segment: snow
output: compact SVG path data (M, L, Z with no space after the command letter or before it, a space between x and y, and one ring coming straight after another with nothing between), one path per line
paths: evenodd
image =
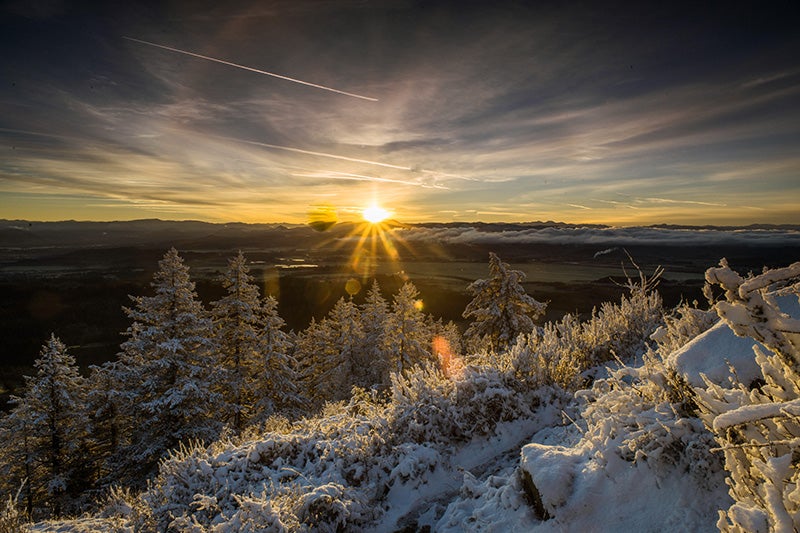
M754 347L766 350L762 344L749 337L738 337L724 321L720 321L714 326L691 341L682 348L675 351L669 357L669 363L694 387L706 387L701 375L707 376L710 381L724 387L729 386L734 375L730 368L733 368L740 383L749 384L761 377L761 371L755 360ZM796 296L781 296L776 299L782 310L794 318L800 318L800 305ZM742 317L742 322L748 321Z
M601 458L588 442L569 447L560 444L546 445L542 441L568 443L575 439L574 425L542 429L533 436L532 443L522 448L518 465L529 472L542 495L543 503L554 518L543 521L538 520L523 495L518 469L510 462L503 464L505 468L479 482L466 476L460 496L450 504L442 517L433 527L433 531L454 533L464 531L527 531L533 533L543 533L571 531L641 531L716 531L717 510L732 505L721 476L710 489L700 486L695 479L681 469L676 469L664 475L654 471L646 462L631 463L608 451Z
M430 463L429 452L420 450L423 460L432 466L422 482L418 479L396 483L392 487L386 497L386 511L379 521L367 530L376 532L393 531L413 523L418 529L426 525L440 532L436 518L463 489L466 479L474 479L478 476L504 469L514 468L519 461L518 453L521 446L527 442L538 429L552 421L553 411L533 419L520 420L498 424L495 434L488 438L477 438L448 456L439 458L435 465ZM522 510L528 515L529 509L525 505Z
M730 385L730 380L733 376L731 366L742 382L749 383L761 376L760 369L754 359L753 347L758 343L751 338L739 337L723 322L719 322L713 327L670 355L669 362L693 387L704 387L702 375L707 376L712 382L723 386Z
M718 415L713 422L713 430L718 431L723 430L729 427L767 418L778 416L785 414L792 416L800 416L800 398L787 402L745 405Z

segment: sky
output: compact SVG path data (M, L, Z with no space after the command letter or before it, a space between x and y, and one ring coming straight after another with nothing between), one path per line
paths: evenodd
M556 221L618 225L800 223L800 36L788 2L667 3L416 1L256 1L75 2L52 0L11 0L0 5L0 218L38 220L125 220L147 218L300 223L319 210L334 211L341 220L356 219L365 207L378 203L400 221Z

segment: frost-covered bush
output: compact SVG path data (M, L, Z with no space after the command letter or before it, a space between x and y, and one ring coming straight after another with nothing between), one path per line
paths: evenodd
M453 416L451 396L455 388L455 382L444 378L434 366L426 365L412 369L407 375L395 373L391 376L392 383L391 392L391 406L393 410L392 418L395 432L401 432L403 436L397 439L420 443L427 442L447 443L461 436L457 423Z
M697 308L696 304L691 306L684 301L670 313L664 316L664 324L655 330L650 338L655 341L661 354L666 355L680 348L715 324L719 317L714 309L705 310Z
M729 531L770 532L775 531L797 531L800 527L800 367L800 311L796 300L800 298L800 261L785 268L766 271L760 275L743 278L729 268L724 258L718 267L706 271L706 280L725 289L725 300L718 302L715 307L720 316L737 335L750 337L760 342L766 350L754 346L756 361L763 375L763 383L748 384L736 383L732 388L724 388L706 379L706 389L697 388L704 420L714 432L724 454L730 492L735 502L729 509L720 512L719 529Z
M662 322L663 309L660 295L653 290L655 282L642 276L638 284L629 283L630 295L622 297L618 304L604 303L599 309L594 309L590 318L582 323L574 315L566 314L560 322L546 324L538 333L520 337L510 352L513 367L520 376L533 386L555 384L568 389L576 389L583 385L582 372L615 358L629 360L644 352L647 338ZM656 272L656 281L660 274Z
M18 506L19 492L15 496L9 495L5 501L0 503L0 533L19 533L26 530L23 526L23 515L20 511Z
M114 486L109 489L107 494L99 504L100 510L98 514L99 518L107 519L120 524L120 531L125 531L122 525L127 525L134 531L145 531L155 529L151 510L144 500L127 488Z
M645 356L645 364L637 367L625 366L610 370L608 378L597 380L590 389L577 392L577 396L588 403L581 414L587 428L584 436L598 452L597 457L605 460L602 455L611 450L624 460L632 462L645 461L657 475L664 475L677 468L693 476L700 485L712 482L722 470L721 458L711 452L714 442L713 435L706 430L702 422L695 414L694 398L686 382L678 382L676 375L662 360L658 354L651 351Z
M255 441L238 444L220 441L205 449L199 446L185 447L162 462L158 475L143 498L152 511L158 530L227 531L248 516L257 516L258 521L284 525L290 530L335 531L342 528L355 526L373 517L373 509L365 503L374 498L377 458L385 448L383 418L350 413L345 407L338 415L301 421L290 432L265 434ZM208 529L212 526L223 529Z
M647 387L655 400L663 400L679 406L683 414L697 415L695 393L686 379L674 366L674 360L669 364L665 363L671 354L713 326L718 319L716 312L713 308L706 310L698 309L696 304L691 306L684 301L670 312L664 315L664 324L649 336L656 344L655 352L648 347L643 359L649 380L657 387Z
M457 375L447 378L431 365L417 368L404 376L394 374L392 384L392 427L397 439L420 443L430 442L448 445L454 442L468 440L477 435L486 435L491 433L498 423L531 415L538 402L537 391L526 388L513 374L491 367L466 367Z

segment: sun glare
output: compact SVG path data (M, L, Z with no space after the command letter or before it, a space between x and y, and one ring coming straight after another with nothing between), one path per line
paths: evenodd
M379 223L383 221L390 216L390 213L385 209L377 205L373 205L364 209L362 215L365 220L373 224Z

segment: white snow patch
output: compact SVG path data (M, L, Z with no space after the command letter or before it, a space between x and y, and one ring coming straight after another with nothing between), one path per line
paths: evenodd
M766 350L760 343L749 337L738 337L723 320L668 356L668 363L674 368L694 387L706 387L701 375L706 375L710 381L724 387L730 386L733 376L730 367L734 368L739 381L746 385L761 377L761 371L755 360L753 348L757 346ZM793 318L800 318L800 304L795 296L783 296L776 298L782 310Z

